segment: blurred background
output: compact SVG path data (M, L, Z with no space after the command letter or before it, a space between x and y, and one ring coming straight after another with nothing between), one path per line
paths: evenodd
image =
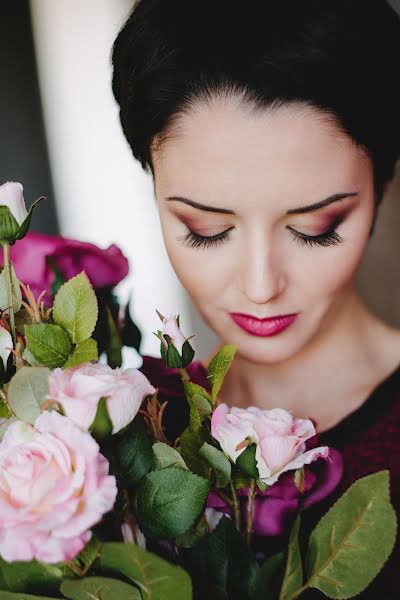
M124 302L132 295L131 316L143 333L142 354L159 355L159 342L152 333L160 324L155 307L165 314L180 312L183 332L187 335L196 333L193 343L198 353L197 358L206 358L215 347L217 339L202 322L173 272L164 248L155 203L151 178L133 158L121 130L117 107L111 92L111 49L113 41L133 5L133 0L0 0L0 72L2 83L0 98L0 184L8 180L22 181L27 204L42 194L49 199L37 209L33 221L33 229L46 233L58 233L75 239L92 242L104 248L115 242L129 258L131 275L116 289ZM363 296L371 308L389 323L400 327L400 278L398 274L400 251L400 171L398 167L396 179L386 194L375 231L360 272L359 285ZM400 0L390 0L392 5L400 12Z

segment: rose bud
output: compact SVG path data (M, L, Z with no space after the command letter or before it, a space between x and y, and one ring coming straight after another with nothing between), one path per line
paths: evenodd
M22 239L26 234L29 229L33 208L41 198L33 204L28 212L25 205L23 194L23 187L21 183L15 182L7 182L0 187L0 240L13 244L17 240Z
M211 434L219 443L224 452L246 475L259 480L263 483L270 486L276 482L282 473L291 470L296 470L310 463L319 458L328 458L329 448L325 446L306 450L306 441L316 435L315 427L310 419L294 419L290 413L282 409L263 410L256 407L251 407L244 409L234 407L230 408L225 404L220 404L213 413L211 423Z
M195 336L185 338L180 329L179 319L179 315L171 315L167 318L157 311L156 311L162 322L162 330L158 331L154 334L161 340L160 351L161 355L167 367L176 368L183 368L187 366L192 362L194 355L194 351L188 340Z
M134 418L139 410L142 403L146 397L153 394L155 390L143 373L136 369L112 369L109 365L87 363L74 368L65 370L57 368L52 372L49 378L49 393L46 399L57 403L65 414L82 428L87 430L95 425L94 436L99 433L102 438L109 433L115 434L129 424ZM102 416L110 423L109 431L105 431L103 426L101 433L95 429L99 423L97 417L100 399L104 399L106 414Z

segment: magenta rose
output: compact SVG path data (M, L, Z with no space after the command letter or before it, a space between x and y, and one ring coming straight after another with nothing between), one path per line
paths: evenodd
M128 273L129 268L127 259L118 247L113 245L104 250L90 243L77 241L59 236L46 235L33 232L29 232L24 239L19 241L11 249L11 257L18 277L25 285L29 285L35 296L39 295L41 291L46 290L45 300L49 304L52 286L55 279L55 275L51 265L57 266L66 281L84 270L95 288L112 287L119 283Z
M113 507L117 494L115 477L109 475L109 463L99 451L99 446L89 433L82 430L69 419L53 411L46 411L37 418L34 426L17 420L8 427L0 444L0 556L7 561L28 561L35 559L49 563L55 563L69 560L79 553L91 537L90 529Z

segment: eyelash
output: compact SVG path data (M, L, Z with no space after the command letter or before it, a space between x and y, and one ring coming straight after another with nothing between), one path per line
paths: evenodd
M292 234L296 242L302 245L315 246L328 246L337 244L343 242L343 238L338 234L335 228L340 224L336 222L329 230L316 236L311 236L297 231L288 226L287 227ZM207 237L201 236L189 230L183 239L184 245L197 249L201 247L207 248L221 244L229 240L231 228L214 236Z

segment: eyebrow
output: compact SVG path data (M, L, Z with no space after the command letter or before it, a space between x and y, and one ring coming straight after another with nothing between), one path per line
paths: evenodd
M345 192L343 193L338 193L328 197L320 201L307 206L300 207L288 210L285 214L300 214L314 211L349 197L357 196L359 192ZM202 211L236 215L236 214L232 209L214 207L201 204L192 200L179 196L173 196L165 198L168 201L176 201L181 202Z

